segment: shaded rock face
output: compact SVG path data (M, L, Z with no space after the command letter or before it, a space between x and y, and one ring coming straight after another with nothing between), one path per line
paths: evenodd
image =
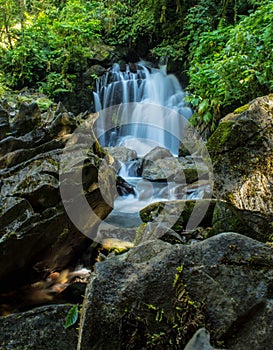
M51 305L37 308L33 310L22 313L20 313L20 317L16 314L0 318L0 327L1 349L34 350L38 349L40 350L57 349L61 350L76 349L77 343L77 332L74 326L67 329L64 328L66 317L71 306L72 305Z
M41 113L38 106L35 102L34 102L30 104L24 103L21 104L19 110L16 115L13 121L12 126L13 132L17 134L18 135L23 135L31 131L41 123Z
M9 117L8 113L2 106L0 109L0 141L4 138L5 138L8 133L10 132Z
M165 241L167 237L173 237L176 241L176 243L187 243L194 242L197 238L202 239L207 235L206 229L211 228L212 224L213 213L215 209L216 200L204 199L198 200L176 200L165 202L165 201L153 203L147 206L140 211L140 217L145 224L137 230L135 244L140 244L152 239L164 238Z
M260 225L261 218L269 224L273 222L273 174L272 170L273 166L273 95L257 98L244 107L225 117L207 143L207 147L213 163L214 175L214 195L218 198L225 200L230 203L236 208L243 211L251 211L253 214L253 220L256 226ZM267 232L267 239L273 232L272 227ZM258 231L257 240L260 233Z
M31 283L39 278L45 278L50 272L62 269L75 264L80 255L89 245L91 241L77 228L73 225L64 208L60 193L60 184L64 180L59 176L60 170L60 158L67 141L80 122L91 117L88 113L75 117L72 113L68 113L61 104L54 107L42 116L36 104L20 106L19 111L8 112L2 111L5 125L12 124L13 133L0 139L0 199L1 203L0 212L0 291L7 291L20 285ZM71 173L78 171L82 172L82 181L80 185L89 204L96 214L96 220L88 221L90 231L95 230L101 219L105 218L112 209L110 200L105 201L100 192L98 182L102 183L106 197L111 190L104 186L104 180L103 175L98 176L98 168L101 163L101 153L95 142L83 166L77 169L77 164L70 169ZM67 191L78 191L73 201L78 201L80 190L72 181L67 185ZM81 147L79 142L72 155L76 159L81 156ZM106 178L112 180L109 185L115 187L115 174L110 172ZM86 216L79 212L79 216L82 215L84 220ZM83 133L82 138L83 145L85 136ZM38 117L39 123L35 124Z
M210 170L208 166L201 157L188 155L184 157L174 157L170 152L170 151L162 147L157 146L145 155L142 160L140 170L141 176L145 179L152 181L165 181L169 180L177 183L186 184L184 183L190 184L198 180L206 179L209 180L209 175Z
M210 330L213 346L235 350L261 350L268 349L273 342L272 323L272 285L273 281L272 260L272 247L235 233L223 233L199 243L188 246L179 245L173 246L161 241L151 241L132 249L127 253L97 264L96 272L88 288L82 314L80 339L78 349L84 350L97 349L123 349L124 344L130 343L133 349L142 349L145 341L150 340L150 345L165 344L165 349L172 349L171 345L163 341L178 339L171 331L179 316L185 315L185 304L183 308L179 303L185 296L195 305L196 325L192 327L190 316L183 320L183 334L179 332L179 322L175 329L181 336L179 345L183 348L197 329L198 323ZM156 338L149 337L149 332L160 335L162 343L156 343ZM174 288L178 280L180 287ZM215 346L219 341L222 346ZM203 311L204 318L200 317Z
M216 234L222 232L231 231L243 234L254 239L265 242L272 239L272 214L268 213L265 214L251 211L252 210L242 210L237 208L232 204L225 201L217 201L214 211L211 223L212 231L211 229L211 234Z

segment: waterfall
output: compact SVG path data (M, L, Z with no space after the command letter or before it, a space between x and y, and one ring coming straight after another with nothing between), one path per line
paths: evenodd
M99 140L102 146L112 146L123 145L129 148L136 150L139 156L143 156L151 149L158 145L169 149L173 154L177 154L181 136L182 137L185 120L191 116L191 110L185 106L184 101L185 94L180 85L176 77L172 74L167 74L165 65L159 69L155 68L149 68L142 64L136 65L136 70L132 72L128 64L123 72L117 63L97 81L96 93L94 91L94 99L96 111L100 111L101 116L95 125L96 134L100 136Z
M166 148L176 157L183 137L183 131L188 118L192 115L190 108L186 107L184 99L185 95L175 75L166 73L166 65L162 65L158 68L152 68L144 64L135 65L132 70L128 64L123 71L117 63L97 81L96 91L94 95L95 108L99 115L94 124L94 131L102 147L124 146L137 152L137 159L121 162L119 160L120 168L116 169L121 177L126 180L128 184L134 188L134 193L118 196L115 200L114 209L100 226L100 235L104 232L119 234L128 230L115 232L116 226L123 227L136 227L142 223L138 212L148 204L158 201L167 201L175 199L200 198L207 190L207 184L187 189L182 181L176 181L174 174L168 178L159 181L142 178L144 157L149 151L157 146ZM163 162L161 167L166 167L168 163ZM196 160L192 159L190 164L191 167ZM183 177L185 172L181 170ZM189 161L184 159L185 164Z

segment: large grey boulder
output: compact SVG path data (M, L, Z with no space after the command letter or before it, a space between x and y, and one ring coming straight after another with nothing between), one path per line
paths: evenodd
M136 247L123 255L110 258L96 265L96 269L87 291L82 313L80 338L77 350L114 349L123 349L124 345L130 343L132 349L148 349L161 345L160 349L172 349L171 340L183 348L198 328L205 326L210 332L213 346L235 350L270 350L273 342L272 321L272 291L273 275L272 264L273 260L272 247L235 233L224 233L192 245L179 245L173 246L163 241L151 241Z
M225 200L239 210L243 221L248 222L251 227L257 230L257 226L263 226L262 223L266 222L267 226L257 232L256 238L264 241L271 238L273 231L273 174L272 170L273 166L273 95L260 97L252 101L247 105L240 108L225 117L208 141L207 146L213 165L214 175L214 194L218 199ZM220 211L217 212L217 219L218 223L227 221L222 209L222 218L220 218ZM254 228L249 220L249 211L253 216L252 220ZM226 228L218 226L218 232L224 231ZM243 211L247 211L245 216Z

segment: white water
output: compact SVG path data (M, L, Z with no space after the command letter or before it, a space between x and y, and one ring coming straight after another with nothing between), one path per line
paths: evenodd
M142 65L138 65L137 73L131 73L128 65L125 71L121 71L119 65L115 64L111 70L98 80L97 85L97 90L94 94L94 98L96 111L101 111L101 116L95 125L97 134L101 135L100 141L103 146L112 146L123 145L128 148L136 150L139 156L142 156L157 145L167 148L172 151L173 154L177 154L180 140L183 136L183 129L185 124L185 120L191 116L191 110L184 103L184 98L185 94L180 85L176 77L172 74L166 74L166 67L162 65L161 69L149 69Z
M119 65L115 64L112 69L97 81L97 89L94 95L95 109L101 114L94 126L95 133L103 146L123 146L135 150L140 158L157 146L161 146L170 150L174 155L178 154L179 145L181 141L186 120L192 115L191 110L185 106L184 100L185 94L175 76L166 72L166 65L158 69L151 69L139 64L136 72L132 73L127 65L126 71L121 71ZM151 182L138 177L133 170L136 166L136 161L122 165L118 174L135 188L136 195L120 196L115 201L114 210L104 222L118 224L123 227L129 227L138 226L141 221L138 215L140 209L152 202L166 200L194 198L202 197L202 189L196 189L189 193L181 190L181 186L173 182Z

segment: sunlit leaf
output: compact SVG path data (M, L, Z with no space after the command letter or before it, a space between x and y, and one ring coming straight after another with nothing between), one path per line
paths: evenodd
M200 104L198 108L198 113L202 114L203 113L208 109L209 105L209 101L210 100L206 99L204 100L200 103Z

